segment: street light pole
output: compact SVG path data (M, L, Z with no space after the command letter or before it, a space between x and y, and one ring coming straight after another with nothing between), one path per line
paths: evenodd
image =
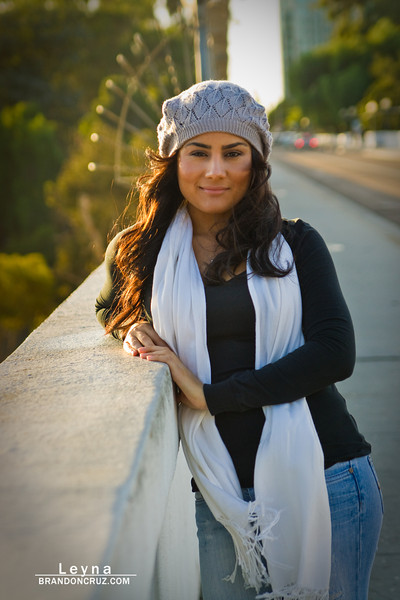
M195 51L196 81L200 81L210 79L227 79L227 32L229 17L229 0L197 0L196 20Z
M196 78L196 82L212 79L210 50L209 45L209 37L207 13L207 0L197 0L196 30L195 43L195 56Z

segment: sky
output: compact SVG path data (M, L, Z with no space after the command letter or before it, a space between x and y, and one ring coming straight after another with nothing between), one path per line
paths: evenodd
M230 0L231 21L228 33L228 78L238 84L243 86L259 100L269 110L275 107L283 97L283 85L282 62L279 13L279 0Z

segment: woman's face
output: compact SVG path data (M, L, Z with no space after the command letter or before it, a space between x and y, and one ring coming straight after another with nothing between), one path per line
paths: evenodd
M239 203L247 191L250 183L252 171L252 155L251 146L245 139L228 133L213 132L199 135L187 141L179 151L177 172L180 191L187 202L190 216L194 219L212 220L220 222L228 219L234 206Z

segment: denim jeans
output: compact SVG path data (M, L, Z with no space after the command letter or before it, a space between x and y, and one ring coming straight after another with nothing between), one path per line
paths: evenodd
M329 599L334 600L367 600L369 580L381 528L383 512L383 503L379 483L370 457L366 456L335 465L325 471L331 513L332 529L332 560ZM238 567L235 583L223 580L233 572L235 565L235 553L232 540L228 532L213 516L200 493L196 492L195 497L203 600L254 600L257 594L253 588L245 589L241 571ZM254 489L246 488L242 490L244 500L254 500Z

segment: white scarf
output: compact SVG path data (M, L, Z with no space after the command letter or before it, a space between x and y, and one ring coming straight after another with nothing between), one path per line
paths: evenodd
M240 485L232 461L209 411L195 411L181 404L179 412L180 434L187 462L198 487L215 518L225 526L233 538L238 563L241 567L245 583L259 591L262 583L269 583L274 591L261 597L270 599L323 600L328 598L330 567L331 535L330 514L324 472L323 454L305 398L294 402L264 407L265 422L257 454L254 475L255 502L243 501ZM190 217L185 209L180 209L167 231L155 266L151 308L155 330L174 350L186 366L204 383L211 383L211 371L206 338L206 304L204 287L192 247L193 232ZM255 276L247 264L248 284L256 315L256 369L278 360L304 343L301 326L301 297L295 266L290 274L282 278ZM280 250L280 264L285 266L293 260L291 250L281 234L275 241L271 255ZM230 578L235 577L236 567Z

